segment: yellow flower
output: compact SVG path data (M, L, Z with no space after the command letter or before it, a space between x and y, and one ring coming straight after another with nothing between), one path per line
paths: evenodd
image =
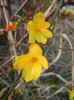
M63 10L63 9L61 9L61 13L65 12Z
M72 11L71 10L71 14L74 15L74 12Z
M50 30L53 30L54 29L54 25L53 24L50 28Z
M64 13L64 15L67 15L69 12L68 8Z
M23 93L21 89L19 89L20 94L23 95Z
M73 89L70 93L70 98L68 99L73 100L74 100L74 91Z
M29 49L29 53L21 56L17 56L15 59L14 68L18 70L23 70L22 75L26 82L28 82L32 80L35 80L36 81L39 77L41 73L42 69L42 67L46 69L48 69L48 63L47 59L43 56L42 55L42 50L39 45L36 44L32 44Z
M29 43L35 43L35 39L36 40L41 43L45 44L47 40L47 38L51 38L52 36L52 35L51 31L47 30L47 29L50 25L51 24L45 21L45 17L43 13L42 12L38 12L40 13L37 13L34 17L33 21L29 21L27 25L27 29L29 32Z

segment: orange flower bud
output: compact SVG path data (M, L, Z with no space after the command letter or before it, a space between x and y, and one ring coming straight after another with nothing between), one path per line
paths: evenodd
M14 29L14 25L10 25L6 27L6 31L13 31Z
M15 28L12 22L9 23L11 24L6 27L6 31L13 31Z

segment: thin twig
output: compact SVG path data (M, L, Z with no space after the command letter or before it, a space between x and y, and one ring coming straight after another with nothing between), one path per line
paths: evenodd
M21 12L21 10L25 5L28 1L29 0L25 0L15 13L13 14L12 19L20 10Z
M51 4L47 10L46 10L44 14L46 19L48 15L53 6L56 1L57 0L53 0L52 4Z
M62 4L63 0L62 0L60 1L59 2L58 7L57 7L55 12L50 23L51 23L50 28L49 26L49 30L52 25L57 15Z
M5 29L0 29L0 31L5 31Z
M51 46L47 46L47 45L43 46L43 48L49 48L55 50L61 49L61 50L74 51L74 49L70 49L71 48L63 47L63 48L60 48L60 47L59 48L58 47L51 47ZM13 42L11 44L15 44L18 45L16 47L18 47L18 46L28 46L25 44L24 43L21 43L21 42L23 42L24 39L26 39L24 38L24 39L23 38L19 42ZM25 34L24 37L25 37ZM26 34L27 35L27 34ZM20 43L19 43L20 42Z
M59 51L55 59L50 63L49 67L59 60L59 59L61 56L62 51L63 50L59 49ZM60 35L60 48L63 48L62 47L62 37ZM45 69L43 69L42 72L43 74L45 71Z
M59 93L63 91L63 89L64 89L66 88L62 87L55 92L55 93L50 96L47 96L47 100L48 99ZM69 85L73 82L69 82L65 85Z
M8 70L1 72L0 71L0 76L2 76L7 73L9 73L11 69L9 67Z
M63 77L58 74L51 72L48 73L40 75L43 76L54 75L58 77L60 79L67 84L68 83Z
M19 75L18 75L16 79L12 84L8 92L4 98L4 100L8 100L8 98L11 93L12 92L19 81L21 77L22 73L22 70Z
M74 91L74 51L70 51L72 52L72 88ZM67 40L70 46L70 49L74 49L73 48L72 44L68 37L66 33L63 33L62 36L63 37Z
M20 40L16 46L17 48L23 40L29 36L29 33L28 33L24 35Z
M58 50L58 49L65 50L74 51L74 49L67 48L65 47L61 48L55 47L43 46L44 48L48 48Z
M46 20L50 17L55 13L56 8L52 9L50 13L46 16ZM63 4L62 3L61 8L69 2L72 0L65 0Z
M14 41L13 35L11 31L9 31L8 34L8 40L10 44L10 47L11 55L13 55L17 56L16 49L14 44L12 45L11 46L11 42L15 42ZM5 5L3 1L4 0L1 0L1 4L3 5L3 11L6 22L7 26L9 22L9 21L6 10ZM14 60L13 61L14 63Z
M5 65L16 56L13 56L9 59L5 62L5 63L0 66L0 69Z
M6 81L1 78L0 79L1 81L8 86L10 86Z

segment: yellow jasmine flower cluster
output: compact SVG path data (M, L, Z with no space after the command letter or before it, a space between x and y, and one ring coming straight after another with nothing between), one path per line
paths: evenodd
M38 44L32 44L31 46L30 44L29 53L21 56L17 56L15 59L14 68L18 70L23 70L22 73L22 75L26 82L28 82L32 80L35 80L36 81L39 77L41 73L42 69L43 68L48 69L48 63L47 59L43 56L42 55L42 50Z
M21 56L17 56L15 59L14 68L17 70L22 70L22 75L26 82L28 82L32 80L35 80L36 81L39 77L42 71L42 68L48 69L48 63L47 59L43 56L42 55L42 50L38 44L32 44L29 49L29 53ZM47 40L47 38L51 38L52 36L51 30L50 32L47 28L51 25L49 24L51 23L45 22L45 17L43 13L42 12L38 12L40 13L37 13L34 17L33 21L29 21L27 25L27 29L29 32L29 43L35 43L36 40L41 43L45 44Z
M69 15L73 17L71 18L74 18L74 12L73 11L69 11L69 9L65 10L61 9L61 14L65 15Z
M66 10L61 9L61 13L65 13L63 14L66 15L70 12L68 9Z
M45 17L43 13L42 12L38 12L40 13L37 13L34 17L33 21L29 21L27 25L27 29L29 32L29 43L35 43L35 39L36 40L41 43L45 44L47 40L47 38L51 38L52 36L51 30L50 32L47 28L50 26L50 23L49 23L45 21Z

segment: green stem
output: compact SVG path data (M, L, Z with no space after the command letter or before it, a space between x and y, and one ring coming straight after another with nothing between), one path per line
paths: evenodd
M22 73L22 70L19 75L18 75L16 79L12 84L8 92L4 98L4 100L8 100L8 98L11 93L12 92L19 81L21 77Z
M50 29L57 15L60 8L62 4L63 0L60 0L59 3L58 7L57 7L54 15L53 16L52 20L51 20L49 29Z

